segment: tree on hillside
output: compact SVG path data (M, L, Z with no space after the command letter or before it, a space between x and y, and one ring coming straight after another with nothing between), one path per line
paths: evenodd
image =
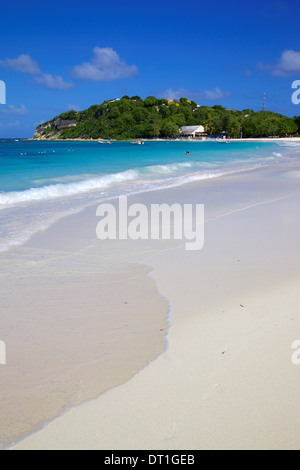
M297 131L298 134L300 134L300 116L297 117L296 118L295 116L294 121L296 125L298 130Z
M167 137L172 137L178 135L180 126L203 125L209 135L219 135L224 132L233 137L257 137L296 135L300 133L300 117L290 118L273 112L265 111L255 112L249 108L242 111L229 110L218 104L212 107L204 106L198 107L196 102L183 97L170 103L166 100L150 96L144 100L136 95L131 98L127 95L119 100L106 101L101 104L94 105L83 111L77 112L73 110L62 114L44 124L38 126L39 134L49 138L109 138L118 140L145 137L151 138L160 135ZM60 130L55 122L57 119L66 120L74 120L78 124L67 129Z
M179 135L179 128L173 121L169 120L165 121L164 122L160 130L160 134L164 137L174 137Z
M146 98L144 102L144 106L147 107L151 107L158 106L158 102L157 98L154 97L154 96L150 96Z

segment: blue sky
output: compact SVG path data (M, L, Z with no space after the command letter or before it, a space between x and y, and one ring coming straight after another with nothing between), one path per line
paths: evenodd
M83 109L107 99L129 95L172 97L188 96L202 105L220 104L230 108L259 110L262 106L263 94L267 93L266 109L289 115L300 115L300 108L291 102L293 80L300 80L300 36L299 31L300 1L291 0L213 1L177 1L153 0L149 2L112 0L108 2L85 0L52 0L48 2L30 0L25 2L7 1L1 4L0 55L0 79L6 83L6 105L0 104L0 137L31 137L36 126L69 109Z

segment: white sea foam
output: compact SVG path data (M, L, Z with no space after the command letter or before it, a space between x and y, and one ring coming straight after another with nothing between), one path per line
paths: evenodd
M98 190L107 189L116 185L116 184L130 182L141 179L150 179L151 181L158 178L158 182L162 178L180 173L185 173L189 170L201 170L202 163L192 162L184 162L180 163L175 163L164 165L156 165L134 169L112 174L97 176L89 175L85 174L81 175L68 175L57 178L53 178L38 180L33 183L38 184L45 184L44 186L32 188L21 192L14 192L0 193L0 208L21 203L66 197ZM206 177L204 172L201 178ZM50 183L58 183L56 184L48 184Z
M133 180L138 178L138 172L134 170L130 170L120 173L105 175L103 176L68 184L60 184L45 186L38 188L34 188L20 192L9 192L0 194L0 204L5 206L11 204L49 199L75 195L79 193L84 193L95 190L107 188L113 184Z
M39 219L35 221L19 230L13 235L10 233L7 241L3 240L0 244L0 253L6 252L10 250L11 248L22 245L28 241L34 235L38 232L45 230L62 218L70 215L75 214L80 212L81 208L73 208L66 212L57 213L42 220Z
M292 141L284 141L278 142L278 145L285 147L300 147L300 141L294 141L290 140Z
M177 163L166 165L158 165L150 167L147 167L147 170L150 171L159 173L163 172L164 173L171 173L188 168L192 168L193 165L189 162L185 162L181 163ZM195 164L194 162L194 166L196 166Z
M84 174L82 175L68 175L57 178L53 178L36 181L36 184L46 183L44 186L32 188L24 191L0 193L0 209L4 209L9 206L13 206L23 203L28 203L75 196L86 194L101 190L107 191L117 187L121 184L124 190L124 183L128 190L133 189L137 190L137 185L141 191L148 191L147 187L158 189L168 186L176 185L191 181L201 180L221 175L233 170L235 166L239 167L242 160L237 160L232 164L222 168L221 163L219 169L217 164L209 164L201 162L188 162L174 163L163 165L156 165L127 170L123 172L112 174L96 176ZM46 184L51 182L56 184ZM270 160L275 157L269 157Z
M77 198L64 198L57 206L55 200L47 201L48 192L44 192L45 188L40 188L39 198L31 199L34 203L31 208L27 205L25 208L16 204L5 205L2 219L8 221L2 227L0 246L0 253L9 251L10 249L24 244L34 235L38 232L45 230L60 219L72 214L79 212L93 203L100 198L104 200L115 198L123 194L130 195L134 195L151 191L166 189L182 185L190 182L213 178L220 176L225 173L214 171L210 172L205 171L194 174L168 177L160 180L154 179L151 181L140 180L125 187L117 187L114 189L108 187L99 194L87 190L88 194L76 193ZM24 202L25 198L24 199L21 192L17 198L18 201ZM52 191L50 199L54 198ZM18 222L10 223L13 219ZM8 201L17 201L13 198ZM132 172L132 179L134 175Z
M94 174L82 174L78 175L66 175L58 177L46 178L45 178L34 180L31 182L37 185L61 184L63 184L75 182L79 182L85 180L92 179L96 178Z
M0 212L2 216L2 230L0 242L0 253L9 250L28 241L34 234L49 227L55 222L64 217L75 212L78 212L100 200L106 200L125 195L132 195L176 187L189 183L219 177L223 175L252 169L262 165L257 162L249 162L241 164L241 160L223 167L222 162L217 163L197 162L183 162L137 168L113 174L95 176L89 174L75 175L68 175L56 178L42 179L35 183L45 185L19 192L0 193Z

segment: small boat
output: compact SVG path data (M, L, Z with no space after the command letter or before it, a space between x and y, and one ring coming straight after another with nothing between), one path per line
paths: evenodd
M99 140L98 143L103 144L111 144L111 141L109 140Z
M140 141L135 141L130 143L133 145L144 145L144 142Z

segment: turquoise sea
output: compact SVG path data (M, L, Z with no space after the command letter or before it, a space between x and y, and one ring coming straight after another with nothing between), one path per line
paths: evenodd
M82 209L92 203L123 194L131 194L181 185L187 182L216 177L232 172L241 171L263 165L271 165L285 157L289 159L293 145L299 148L298 144L288 144L272 142L232 142L228 144L216 142L147 142L143 145L133 145L129 142L114 142L110 144L100 144L96 142L49 142L14 139L12 140L0 140L0 251L5 251L13 246L22 244L38 230L44 229L63 216Z

